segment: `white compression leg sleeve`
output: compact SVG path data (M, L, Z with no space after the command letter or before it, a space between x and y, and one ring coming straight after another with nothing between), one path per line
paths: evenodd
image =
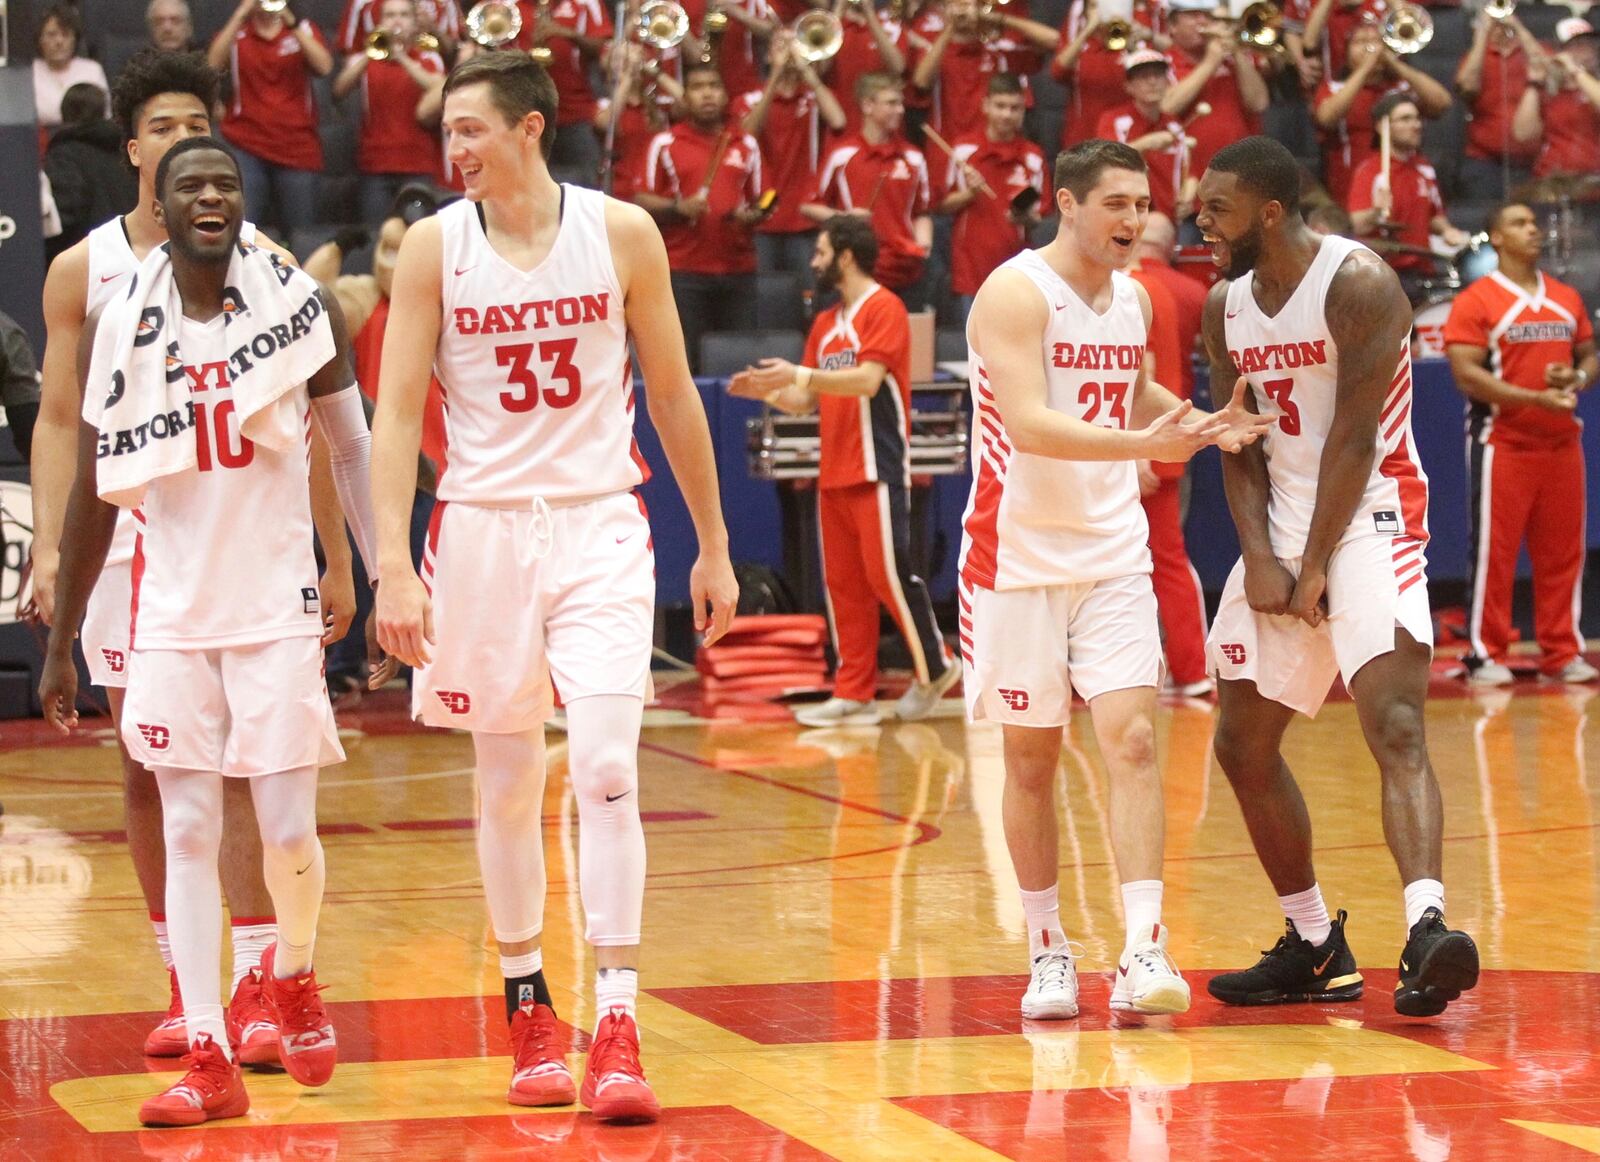
M222 942L221 891L218 868L223 818L222 776L218 773L156 767L154 771L161 797L166 855L166 910L168 935L183 1003L190 1044L202 1033L207 1034L231 1058L224 1021L219 969Z
M508 734L473 733L479 801L477 848L487 904L496 939L503 944L517 944L541 934L547 885L542 842L542 807L546 769L543 729L538 728L524 733Z
M262 841L264 879L276 910L278 938L273 967L276 978L285 979L310 971L325 880L325 858L316 830L317 767L307 767L254 777L251 781L252 796Z
M639 944L646 863L645 846L638 804L638 745L643 707L640 696L598 695L567 703L570 777L578 804L580 820L579 839L580 888L587 921L586 939L595 946L630 946Z

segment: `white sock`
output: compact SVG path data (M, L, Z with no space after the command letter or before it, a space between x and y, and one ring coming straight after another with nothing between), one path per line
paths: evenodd
M1059 919L1058 885L1052 884L1049 888L1036 891L1019 889L1028 931L1030 962L1049 952L1066 952L1066 938Z
M189 1044L192 1048L202 1034L208 1035L228 1060L233 1061L233 1054L224 1019L224 1007L220 1004L185 1005L185 1024Z
M170 970L174 967L166 919L164 914L156 913L150 913L150 920L164 967Z
M534 975L542 970L542 948L536 948L529 952L514 956L500 955L499 960L502 976L509 980Z
M234 920L231 925L231 935L233 959L232 970L232 990L236 991L239 984L250 971L259 966L262 955L277 937L276 922L269 918L243 918Z
M1331 920L1318 884L1313 884L1310 888L1300 892L1277 897L1287 919L1291 920L1299 936L1314 946L1323 945L1331 934Z
M638 986L638 970L627 968L602 968L597 971L595 982L596 1025L615 1008L623 1008L629 1017L635 1017Z
M1407 884L1404 889L1404 902L1408 935L1410 930L1421 918L1425 910L1430 907L1437 908L1442 914L1444 909L1444 887L1440 881L1431 879L1421 879Z
M1121 884L1121 895L1125 913L1125 938L1124 961L1135 946L1154 939L1154 929L1160 922L1163 893L1163 881L1155 879L1125 882Z

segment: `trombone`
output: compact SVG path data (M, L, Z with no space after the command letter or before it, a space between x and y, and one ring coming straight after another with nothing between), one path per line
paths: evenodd
M813 10L803 14L796 19L791 30L794 37L798 55L809 64L816 65L835 56L841 47L843 39L843 27L839 17L833 13L823 10Z
M1247 47L1264 50L1274 49L1281 40L1283 17L1280 7L1271 0L1255 0L1244 7L1232 18L1238 42Z
M1391 10L1382 22L1381 35L1384 44L1397 55L1410 55L1419 51L1430 43L1434 34L1434 24L1431 15L1419 5L1404 0Z
M522 29L522 15L516 4L505 0L479 0L466 15L466 29L468 38L476 44L485 48L499 48L516 40Z
M399 44L396 37L387 28L376 28L369 33L366 39L364 52L368 59L372 61L388 60L403 46ZM411 47L423 52L438 51L440 43L437 37L427 32L421 32L411 41Z
M638 12L637 23L639 38L643 43L659 51L665 51L679 45L687 37L689 29L689 18L683 6L673 0L646 0Z

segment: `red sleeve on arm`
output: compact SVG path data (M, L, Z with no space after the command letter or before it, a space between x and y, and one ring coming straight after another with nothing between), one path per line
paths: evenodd
M908 316L903 304L890 292L879 290L862 308L853 323L860 341L859 362L874 361L884 364L897 378L905 374L902 368L909 361L910 335Z
M1363 161L1356 169L1351 179L1348 196L1349 202L1346 208L1351 213L1367 210L1373 208L1373 186L1379 174L1380 159L1375 155Z
M1458 344L1486 348L1490 347L1489 334L1489 321L1486 314L1484 296L1469 290L1462 293L1454 302L1443 331L1442 337L1445 344Z

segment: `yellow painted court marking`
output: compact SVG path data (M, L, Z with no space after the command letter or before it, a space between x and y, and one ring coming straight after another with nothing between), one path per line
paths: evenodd
M1600 1156L1600 1127L1573 1125L1568 1124L1507 1119L1510 1124Z

